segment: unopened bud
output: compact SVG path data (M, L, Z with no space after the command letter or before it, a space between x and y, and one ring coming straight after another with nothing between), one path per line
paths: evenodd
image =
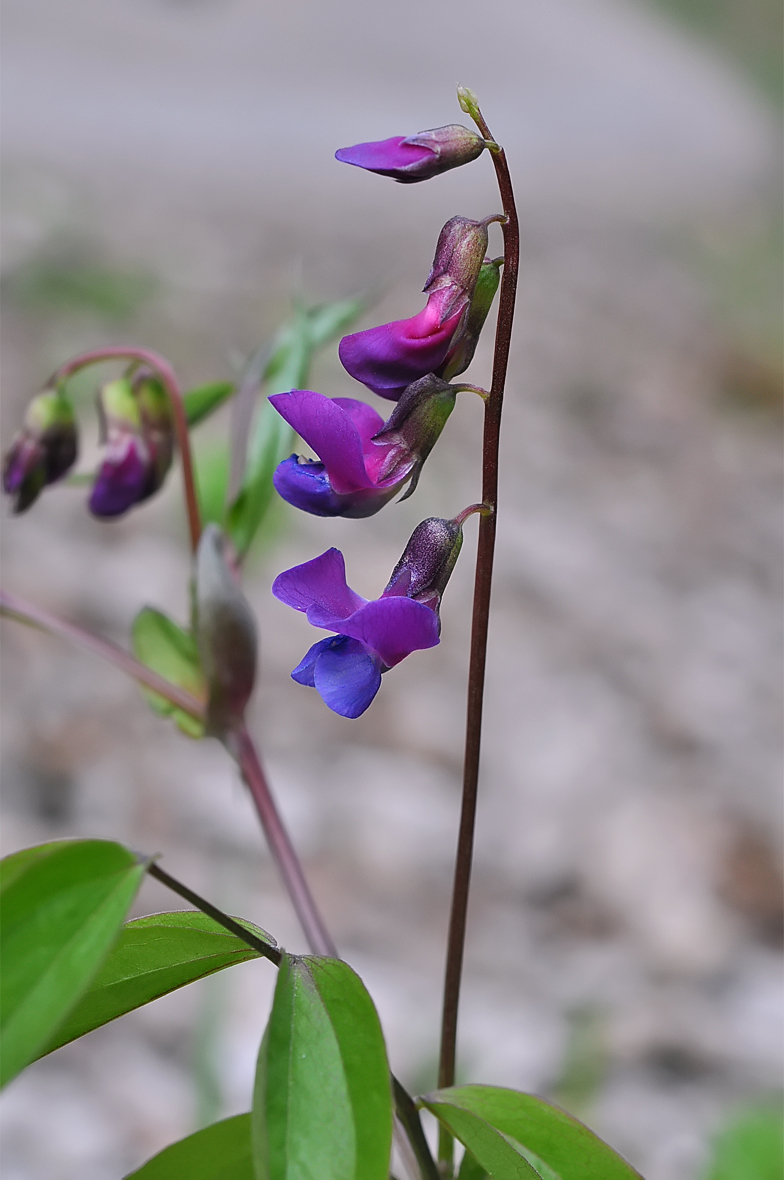
M454 300L447 303L442 309L442 317L446 318L457 307L460 300L470 299L479 275L488 245L487 223L456 216L452 218L445 224L440 233L431 270L423 289L431 295L436 291L449 290L454 294Z
M397 136L386 140L362 143L338 150L335 157L339 160L394 179L402 183L413 183L422 181L471 161L479 156L486 146L482 137L462 125L453 124L422 132L410 137Z
M382 596L403 595L420 602L438 612L442 595L456 563L463 541L462 524L457 520L448 520L440 518L429 518L419 524L413 532Z
M45 486L61 478L76 461L78 446L76 421L70 401L61 391L47 390L35 397L28 406L22 429L13 442L6 456L3 471L3 485L6 492L15 496L14 513L20 513L30 507Z
M224 740L230 737L240 724L254 685L257 653L257 634L255 620L248 604L234 578L225 556L225 538L218 526L209 523L203 531L197 551L195 572L196 636L202 668L207 681L209 692L206 723L207 732Z

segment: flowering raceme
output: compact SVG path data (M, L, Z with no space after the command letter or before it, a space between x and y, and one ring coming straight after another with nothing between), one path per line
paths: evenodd
M270 403L320 457L321 462L301 459L294 455L280 463L274 474L274 484L281 497L297 508L319 516L365 517L374 514L410 480L409 495L415 488L422 467L454 406L458 390L430 374L407 388L386 424L372 407L354 399L340 398L331 399L312 391L298 390L270 396Z
M424 289L429 294L425 308L413 317L352 334L341 339L338 356L348 373L380 396L396 401L408 385L429 373L442 376L452 355L459 347L469 319L475 290L482 268L488 241L487 225L493 218L480 222L456 216L446 223L440 234L432 267Z
M485 148L485 141L475 132L459 124L453 124L423 132L407 138L400 136L381 141L363 143L337 150L336 159L394 179L402 183L413 183L425 180L477 158Z
M296 682L316 689L330 709L346 718L358 718L369 706L381 686L381 675L414 651L438 645L440 624L438 613L441 595L452 571L462 542L462 515L451 522L433 518L418 525L379 600L368 601L347 587L343 554L333 547L315 559L279 574L271 590L279 600L304 613L312 625L337 633L314 644L291 674Z

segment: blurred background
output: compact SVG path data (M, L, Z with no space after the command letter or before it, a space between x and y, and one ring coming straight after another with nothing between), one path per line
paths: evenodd
M481 798L460 1034L461 1077L539 1092L583 1117L651 1180L696 1180L713 1174L715 1143L745 1144L736 1180L780 1175L764 1148L767 1104L777 1104L782 1065L780 732L781 44L776 0L400 0L384 7L355 0L70 0L5 0L3 59L3 427L7 446L28 400L62 359L100 343L141 343L168 355L187 386L228 377L288 317L294 297L313 302L363 293L375 300L361 326L415 314L440 225L455 213L482 218L499 205L488 159L421 186L401 186L334 162L336 147L459 121L454 83L473 87L514 171L522 228L522 274L507 400ZM313 638L306 622L269 595L273 575L336 544L345 551L351 585L376 597L418 519L452 514L478 497L480 404L462 398L413 498L367 522L325 521L282 512L251 562L247 589L261 626L262 666L251 718L278 797L338 945L375 996L399 1077L416 1090L434 1085L444 947L458 811L475 522L444 602L442 644L395 669L368 714L350 723L288 677ZM70 835L111 837L164 856L165 867L228 909L256 920L290 950L305 949L234 767L215 742L194 743L154 716L120 674L44 635L3 623L4 851ZM37 1063L9 1088L2 1105L5 1180L113 1180L202 1123L249 1108L255 1056L275 977L270 964L250 963L168 997ZM186 621L188 558L179 484L173 472L163 495L113 524L89 518L82 489L51 489L25 517L4 516L4 586L124 644L135 612L146 602ZM334 345L318 356L311 387L333 396L364 396L339 367ZM204 473L229 426L224 412L195 436ZM87 381L81 402L87 467L98 435ZM148 882L137 912L177 907L170 894ZM492 348L488 330L468 377L487 384ZM768 1172L748 1170L757 1150Z

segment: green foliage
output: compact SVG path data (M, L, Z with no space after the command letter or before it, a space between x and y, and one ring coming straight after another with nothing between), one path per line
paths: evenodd
M717 1137L714 1143L712 1160L704 1176L704 1180L780 1180L784 1175L784 1128L780 1106L746 1110L735 1118Z
M137 659L172 683L189 692L201 702L207 702L207 683L202 671L195 639L160 611L150 607L144 607L135 618L132 628L132 647ZM154 691L143 687L142 692L153 709L162 716L171 716L179 728L189 736L198 738L204 736L204 725Z
M140 1168L127 1176L124 1180L254 1180L251 1151L250 1115L242 1114L215 1123L171 1145L151 1159Z
M188 424L192 428L208 417L224 403L236 391L234 382L223 381L210 383L193 389L183 394L183 401Z
M272 479L275 468L289 454L295 436L290 426L277 414L266 400L258 413L250 439L242 484L239 492L226 512L225 525L239 554L246 554L268 509L274 494ZM265 392L271 394L306 387L313 354L354 320L364 305L358 300L346 300L309 309L298 307L294 317L280 332L263 376Z
M120 1016L185 985L240 962L259 957L258 952L200 911L178 911L153 915L133 920L127 923L89 989L41 1052L42 1056ZM274 940L262 930L248 922L241 923L257 936L275 946Z
M113 267L92 258L79 249L63 249L41 256L20 269L8 279L10 293L19 306L28 309L94 315L110 321L122 321L131 317L155 290L155 282L150 275Z
M392 1136L392 1094L384 1040L373 1004L359 977L344 963L334 959L286 956L281 963L271 1015L259 1053L252 1120L256 1180L387 1180Z
M467 1085L438 1091L425 1097L422 1102L471 1152L494 1180L511 1180L518 1177L540 1176L544 1180L633 1180L640 1175L607 1145L576 1119L538 1097L503 1088L481 1085Z
M470 1151L466 1150L458 1174L458 1180L487 1180L488 1175L484 1168L480 1165Z
M0 932L0 1082L5 1084L37 1056L92 981L113 944L145 872L146 865L121 845L104 840L75 840L47 844L9 856L2 861L0 880L1 921Z

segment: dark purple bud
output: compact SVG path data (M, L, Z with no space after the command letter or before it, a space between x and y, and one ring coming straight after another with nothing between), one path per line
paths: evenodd
M150 370L142 369L133 374L105 384L99 392L99 407L106 444L106 452L89 500L89 508L94 515L104 518L120 515L152 495L160 488L172 461L174 435L171 410L165 389Z
M424 604L437 613L439 609L441 597L453 570L463 542L462 523L459 519L428 518L415 528L381 598L403 595Z
M394 179L402 183L413 183L425 180L477 158L485 148L485 142L477 133L461 125L453 124L423 132L411 137L393 137L387 140L364 143L337 150L336 159Z
M132 390L139 406L142 435L147 446L150 459L149 477L145 497L154 494L162 485L172 462L174 446L174 427L170 401L165 389L159 379L150 370L140 369L133 375Z
M222 739L229 738L241 722L254 685L257 656L257 633L254 617L232 573L225 555L225 538L218 526L209 523L203 531L196 556L195 587L196 609L196 636L202 668L208 685L207 732Z
M499 258L494 260L484 260L471 299L467 318L463 327L455 338L442 371L442 376L448 381L465 371L473 358L479 339L500 281L500 266L503 260Z
M444 289L451 290L455 308L463 297L470 299L477 281L488 245L487 223L456 216L450 219L441 230L432 267L423 291L431 293ZM448 314L453 305L450 301L444 307L444 314Z
M76 461L78 446L76 421L70 401L59 391L47 390L32 400L27 409L22 429L13 442L5 458L3 473L3 487L6 492L15 496L14 513L20 513L30 507L45 486L61 478Z

